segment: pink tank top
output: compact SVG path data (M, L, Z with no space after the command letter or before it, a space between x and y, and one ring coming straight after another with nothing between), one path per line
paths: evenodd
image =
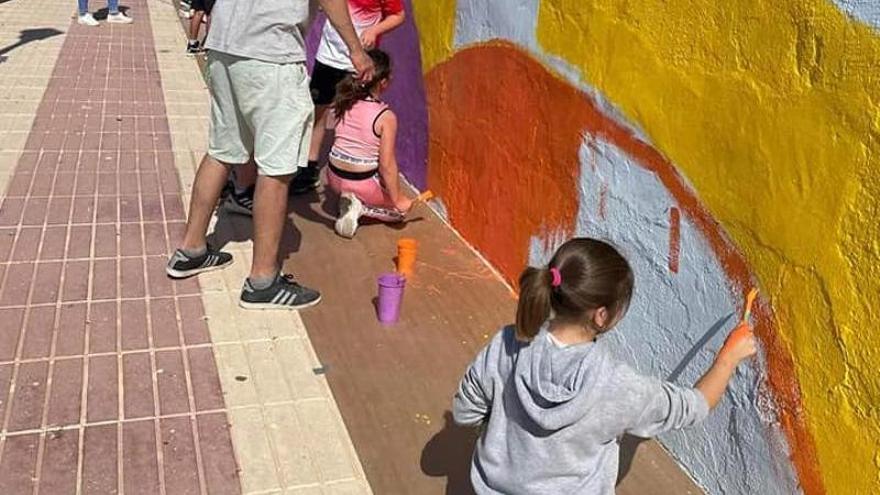
M379 164L380 137L375 131L376 120L389 109L388 105L380 101L372 100L360 100L351 108L337 124L335 130L335 140L330 154L331 158L367 168L377 168Z

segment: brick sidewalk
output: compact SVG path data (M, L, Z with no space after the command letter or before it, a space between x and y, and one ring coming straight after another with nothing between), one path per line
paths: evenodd
M14 169L8 171L8 188L0 209L0 443L0 493L142 493L147 494L236 493L240 491L223 398L197 281L172 283L164 275L165 256L183 230L184 212L146 2L134 0L127 2L138 21L133 26L61 27L63 44ZM43 25L59 8L15 1L2 7L4 17L21 20L20 28ZM0 78L16 77L13 66L26 66L24 46L6 53L9 60L0 66ZM3 151L12 154L23 137L7 131ZM26 96L40 92L39 76L33 76ZM50 57L51 51L33 48L28 51ZM2 104L27 114L15 101Z

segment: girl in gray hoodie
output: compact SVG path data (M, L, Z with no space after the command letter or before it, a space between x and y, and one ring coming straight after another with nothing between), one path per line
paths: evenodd
M613 494L618 470L619 438L626 433L646 438L699 423L719 401L739 362L756 353L754 335L746 322L733 331L711 367L692 389L641 375L612 355L606 341L598 337L611 330L626 312L633 291L634 275L627 261L609 244L593 239L579 238L568 241L559 249L546 268L526 268L520 279L520 293L515 326L502 329L476 358L465 373L454 399L453 412L457 424L483 427L472 461L471 479L477 494Z

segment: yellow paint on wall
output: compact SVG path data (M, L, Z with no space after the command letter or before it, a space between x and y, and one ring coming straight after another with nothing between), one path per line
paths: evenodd
M539 16L538 41L549 54L561 56L644 130L655 145L675 163L750 262L766 294L771 295L780 333L792 352L810 429L814 437L825 487L830 494L880 494L880 333L877 329L880 306L880 34L849 18L825 0L542 0Z
M437 64L449 58L453 54L454 33L456 14L456 0L412 0L415 19L419 30L423 73L426 73Z

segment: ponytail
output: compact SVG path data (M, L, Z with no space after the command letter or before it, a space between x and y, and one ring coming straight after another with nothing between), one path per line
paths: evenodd
M544 322L549 318L551 311L551 298L552 294L551 275L549 269L543 269L528 267L522 274L519 281L520 291L516 315L516 327L517 337L522 340L531 340L536 336Z
M333 103L333 111L337 119L342 119L346 113L354 106L357 101L362 100L368 97L372 88L371 85L364 85L357 81L353 75L347 75L337 84L336 91L336 96Z
M527 268L519 278L520 292L516 317L517 337L522 340L532 340L552 314L555 320L584 324L589 311L603 307L607 308L613 322L620 319L628 309L634 286L634 275L628 262L614 247L603 241L587 238L576 238L568 241L561 246L545 268ZM608 331L609 327L598 330Z
M363 83L357 80L354 74L350 74L344 77L336 86L336 96L333 103L333 109L336 119L341 120L348 111L354 106L357 101L367 99L378 85L383 81L388 79L391 73L391 64L389 56L384 52L378 49L371 49L367 53L373 61L374 65L374 70L373 77L370 81Z

